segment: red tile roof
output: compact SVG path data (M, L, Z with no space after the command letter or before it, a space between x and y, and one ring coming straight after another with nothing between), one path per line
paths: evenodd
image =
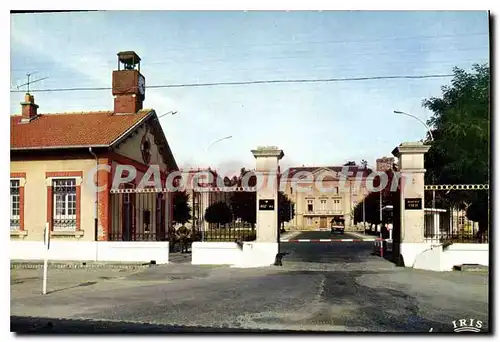
M11 138L11 149L50 148L59 148L98 146L108 146L137 124L151 113L152 109L145 109L133 114L117 115L110 111L51 114L41 114L29 123L21 123L21 116L17 115L10 118Z

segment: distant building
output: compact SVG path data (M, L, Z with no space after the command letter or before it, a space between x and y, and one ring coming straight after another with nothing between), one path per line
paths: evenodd
M392 169L395 162L395 158L393 157L381 157L383 158L378 158L376 161L376 171L380 171L383 172Z
M285 193L295 205L295 217L289 222L285 224L285 227L292 227L296 229L312 230L320 228L329 228L332 220L337 221L344 222L347 228L353 224L353 219L352 215L355 207L368 193L366 186L366 177L371 173L370 169L359 166L347 166L351 175L346 177L343 187L339 173L343 170L343 166L328 166L324 167L316 166L314 167L290 167L282 176L281 183L285 182L284 189ZM329 190L322 192L313 185L316 181L322 183L324 188ZM307 179L300 176L303 172L312 174L312 179ZM356 176L361 176L357 180ZM309 191L304 189L309 187Z

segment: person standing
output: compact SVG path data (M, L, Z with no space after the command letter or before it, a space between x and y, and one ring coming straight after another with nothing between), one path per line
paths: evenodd
M188 253L188 244L189 234L189 230L183 223L179 228L177 232L181 247L181 253Z

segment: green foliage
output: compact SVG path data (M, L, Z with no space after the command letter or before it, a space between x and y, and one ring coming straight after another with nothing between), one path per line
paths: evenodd
M434 97L423 101L423 106L434 112L428 123L433 131L434 141L425 141L431 145L429 152L425 155L426 184L482 184L489 183L490 137L490 68L486 65L475 65L470 73L458 68L454 68L454 77L450 85L442 87L442 97L438 98ZM479 222L480 231L485 231L487 227L488 215L488 196L487 191L455 191L445 194L441 191L436 191L436 206L444 207L467 208L467 215L469 219ZM431 199L427 195L426 205Z
M280 227L282 223L291 221L295 215L294 203L290 200L286 194L280 191L278 193L278 223Z
M364 216L366 222L377 224L380 223L380 198L382 197L382 208L387 205L393 205L393 203L395 192L390 191L394 181L395 174L395 170L389 170L385 172L388 180L387 184L383 187L381 196L379 191L369 193L364 200ZM363 222L363 201L361 201L354 207L353 214L354 223ZM380 177L376 175L373 179L373 187L380 187ZM385 222L387 218L385 213L381 219Z
M257 204L256 192L235 192L231 199L231 206L234 217L243 221L251 224L253 229L256 222ZM294 205L288 197L282 192L278 192L278 224L280 225L284 222L289 222L295 216ZM242 168L240 172L240 176L235 180L232 183L238 184L238 186L255 186L257 182L255 175L252 175L252 171ZM244 184L243 178L247 179L248 184Z
M423 106L435 113L427 123L433 128L434 140L429 151L426 156L427 177L437 182L436 184L466 184L487 183L489 179L489 169L490 141L489 130L490 126L489 93L490 71L486 65L475 65L472 74L458 68L454 69L454 77L450 86L442 86L442 97L423 100Z
M174 193L173 204L173 222L176 224L180 223L184 224L190 221L192 217L191 216L191 209L188 204L189 200L189 195L184 191L182 192L178 192Z
M210 223L215 223L219 225L224 225L232 222L232 215L231 208L224 202L216 202L211 205L206 209L205 216L205 220Z

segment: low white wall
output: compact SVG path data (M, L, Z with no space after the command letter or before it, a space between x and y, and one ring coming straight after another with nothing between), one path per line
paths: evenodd
M52 240L50 243L50 248L48 252L48 260L79 260L96 261L97 253L95 242L89 241L56 241ZM25 260L43 260L46 254L45 246L43 241L10 241L9 247L10 249L10 259Z
M274 264L276 256L278 252L278 243L244 242L241 247L233 242L194 242L192 245L192 264L227 265L231 265L239 267L264 267Z
M405 267L413 267L416 261L418 255L430 248L433 246L429 243L400 243L400 253L402 256L404 261Z
M275 262L278 251L278 243L254 242L245 242L243 246L243 254L240 263L234 265L236 266L241 267L263 267L273 265Z
M98 261L108 261L131 262L147 262L154 261L158 264L164 264L169 262L169 242L160 241L150 242L141 242L137 241L127 242L112 242L104 241L102 242L97 242L97 255Z
M485 266L489 266L489 244L464 244L457 243L449 246L444 250L441 262L441 266L442 270L452 270L454 266L466 264L476 264Z
M426 249L416 256L413 266L413 268L426 270L437 271L442 271L441 264L443 256L442 246L431 246Z
M192 253L192 264L201 265L231 265L240 262L243 253L242 248L233 242L193 242L191 247Z
M436 271L452 271L454 266L466 264L476 264L485 266L489 266L489 244L453 244L445 248L443 246L429 243L401 243L401 251L406 267Z
M57 241L51 240L48 255L48 260L85 261L104 261L127 262L149 262L154 260L157 264L168 263L169 249L169 242L112 242L104 241L100 242L90 241ZM43 241L10 241L9 250L10 260L43 260L45 256L45 247Z

